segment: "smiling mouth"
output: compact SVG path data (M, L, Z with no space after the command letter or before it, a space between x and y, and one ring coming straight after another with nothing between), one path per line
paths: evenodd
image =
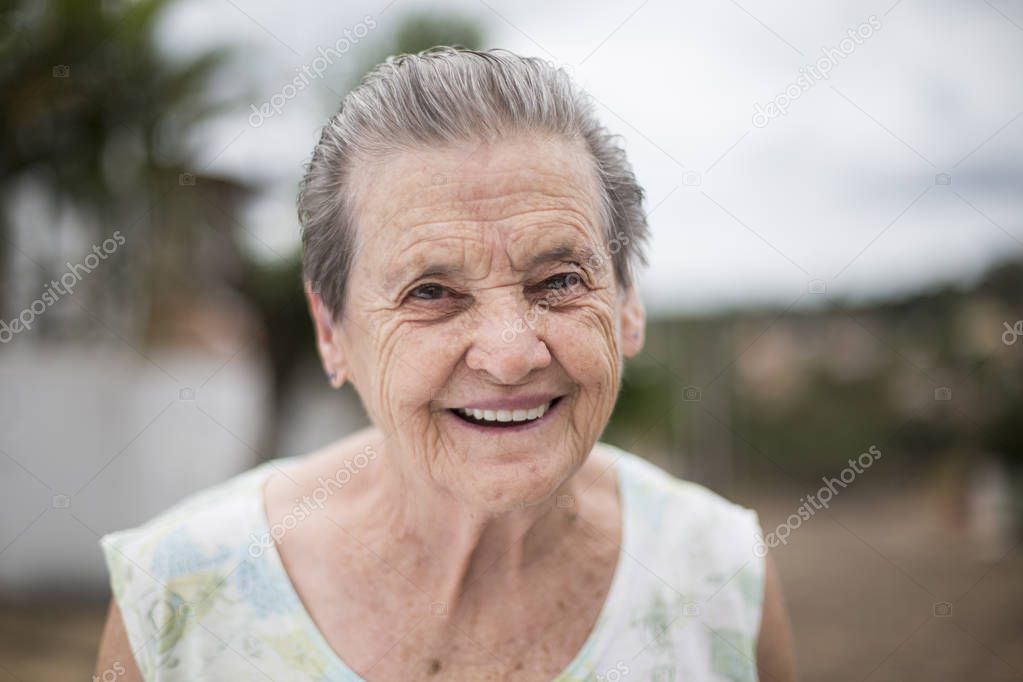
M563 396L559 396L548 402L529 409L521 410L486 410L463 408L457 408L449 409L450 412L463 421L474 425L497 428L510 428L538 422L558 404Z

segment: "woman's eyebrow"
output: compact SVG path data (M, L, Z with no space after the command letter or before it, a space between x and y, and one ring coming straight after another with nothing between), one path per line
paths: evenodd
M594 259L595 253L592 248L563 243L544 250L528 258L524 270L528 270L549 262L574 262L580 264L597 262ZM409 267L400 268L392 272L387 281L390 286L396 285L399 281L410 282L433 276L451 276L460 274L462 270L461 265L438 261L425 266L411 274Z
M566 244L562 243L543 251L530 258L528 262L527 269L535 267L538 265L550 262L576 262L580 264L590 261L594 255L592 248L578 246L574 244Z
M395 287L401 284L411 282L428 277L453 275L461 272L462 268L458 265L446 263L434 263L426 266L420 270L416 271L412 271L410 266L400 267L391 272L386 280L386 287L391 288Z

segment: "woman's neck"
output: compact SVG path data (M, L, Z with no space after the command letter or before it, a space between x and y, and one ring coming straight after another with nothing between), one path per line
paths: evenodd
M378 540L372 544L379 560L405 566L415 565L415 583L452 608L471 593L484 593L492 589L508 590L527 589L530 566L535 569L572 542L578 525L579 477L572 475L552 494L540 502L498 512L457 499L452 493L409 466L401 454L388 450L386 441L381 437L375 440L378 456L369 468L358 502L339 512L366 536Z

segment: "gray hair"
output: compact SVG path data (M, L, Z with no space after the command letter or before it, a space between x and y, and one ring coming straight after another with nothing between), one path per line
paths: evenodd
M599 181L601 216L618 284L627 290L633 283L633 268L648 264L643 249L649 233L642 202L644 197L621 145L598 121L589 98L575 86L564 71L540 59L521 57L505 50L472 50L442 46L418 53L392 56L377 66L344 99L340 110L324 127L300 186L298 209L302 230L304 279L319 296L335 320L342 316L347 282L353 262L355 235L349 176L355 161L426 146L497 137L519 131L540 132L582 141L592 157Z

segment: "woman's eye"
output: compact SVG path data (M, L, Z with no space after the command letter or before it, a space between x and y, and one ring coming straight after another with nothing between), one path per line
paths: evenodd
M435 300L440 298L445 294L445 289L441 285L429 283L417 286L409 293L409 297L421 300Z
M561 273L545 280L540 286L544 289L556 291L574 287L582 283L582 277L577 273Z

